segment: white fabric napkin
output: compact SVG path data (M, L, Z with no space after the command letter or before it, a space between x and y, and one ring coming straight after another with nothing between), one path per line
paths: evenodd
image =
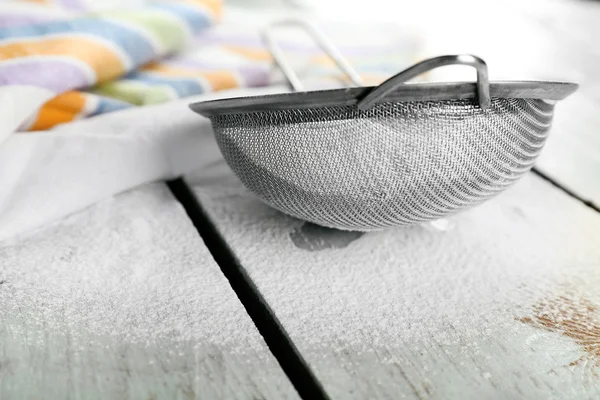
M222 157L212 137L212 130L209 120L191 111L188 106L192 102L218 98L246 96L282 92L286 88L280 86L258 89L239 89L198 96L160 105L137 108L109 114L60 126L50 131L10 135L0 146L0 240L29 231L78 211L103 199L144 183L173 178L215 162Z

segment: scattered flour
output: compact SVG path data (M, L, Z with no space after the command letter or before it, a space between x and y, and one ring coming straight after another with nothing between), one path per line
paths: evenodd
M578 328L564 331L560 321L546 321L539 311L555 307L552 317L560 317L566 304L580 304L578 297L595 306L600 306L600 251L600 216L531 174L494 200L437 224L369 233L345 241L343 246L323 245L332 241L331 231L319 240L317 230L310 235L311 252L298 243L303 222L280 214L253 198L236 184L197 186L197 192L290 336L333 398L355 399L372 398L420 398L443 399L483 398L592 398L600 368L590 369L590 358L597 358L598 341L593 330L580 334L599 312L591 311L576 319ZM573 300L566 303L552 301L562 296Z
M324 246L311 252L299 248L293 236L302 223L272 210L250 196L231 196L232 188L198 187L197 191L248 269L250 274L294 339L308 346L339 343L357 350L429 341L466 346L471 351L477 347L477 340L521 324L516 318L531 314L533 305L542 299L561 295L566 287L575 288L578 294L600 305L600 253L596 245L600 242L600 217L534 176L529 176L500 197L443 222L440 226L418 226L365 234L342 247Z
M201 241L182 208L173 198L164 185L157 184L127 193L104 202L26 237L21 237L2 242L0 248L0 320L19 319L19 324L4 324L6 329L44 328L56 333L73 335L94 333L99 336L117 336L129 343L151 343L161 339L176 341L195 341L245 347L264 346L253 324L218 267Z

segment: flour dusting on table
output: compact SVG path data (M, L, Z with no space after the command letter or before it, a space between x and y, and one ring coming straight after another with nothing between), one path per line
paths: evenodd
M219 268L213 260L181 207L161 184L146 189L133 191L114 199L109 199L85 211L27 237L22 237L0 243L0 313L3 319L17 315L28 323L55 330L60 334L65 325L72 327L71 334L81 331L92 332L98 335L114 335L131 342L152 342L166 338L177 341L196 341L236 345L256 342L257 332Z

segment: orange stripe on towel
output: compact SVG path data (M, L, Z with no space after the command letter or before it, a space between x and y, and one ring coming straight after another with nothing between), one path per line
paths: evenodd
M146 65L140 69L143 72L147 72L154 73L165 76L174 77L196 77L200 76L200 71L192 68L178 67L156 62L153 62Z
M228 89L235 88L239 86L238 80L234 74L228 71L208 71L200 73L211 85L211 86L215 91Z
M222 6L223 0L178 0L191 5L199 5L211 11L216 18L220 19L222 15Z
M73 121L81 112L85 106L86 100L85 96L78 92L72 91L60 95L45 103L40 110L36 120L29 129L31 131L45 130L59 124Z
M35 56L62 56L71 57L87 64L93 69L96 74L98 82L101 82L113 79L124 74L125 70L124 66L122 62L113 51L100 43L80 37L74 36L66 38L47 38L39 40L26 40L0 45L0 61L22 57Z
M142 70L144 72L154 73L165 76L179 78L202 78L208 81L214 91L239 87L239 83L235 74L229 71L220 71L198 70L189 68L174 66L158 63L152 63L145 66Z
M49 0L20 0L28 3L46 4L51 4L51 1Z
M258 49L234 45L224 45L223 47L227 50L252 60L269 62L272 61L272 56L268 50Z

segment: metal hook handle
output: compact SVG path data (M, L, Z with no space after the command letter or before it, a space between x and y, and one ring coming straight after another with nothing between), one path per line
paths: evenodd
M303 28L313 39L329 57L331 57L337 65L350 79L355 86L362 86L362 80L358 74L332 43L324 33L320 31L317 27L305 20L293 18L275 22L266 27L262 32L263 39L270 51L275 61L280 68L294 91L303 91L303 85L291 66L286 59L281 49L274 40L273 31L275 27L295 25Z
M480 58L472 55L446 55L425 60L414 65L390 78L377 87L370 91L367 96L358 102L357 106L360 110L364 110L368 109L381 100L392 91L409 80L425 72L439 67L451 65L465 65L474 67L477 71L477 95L479 104L482 109L490 108L491 103L488 72L486 63Z

